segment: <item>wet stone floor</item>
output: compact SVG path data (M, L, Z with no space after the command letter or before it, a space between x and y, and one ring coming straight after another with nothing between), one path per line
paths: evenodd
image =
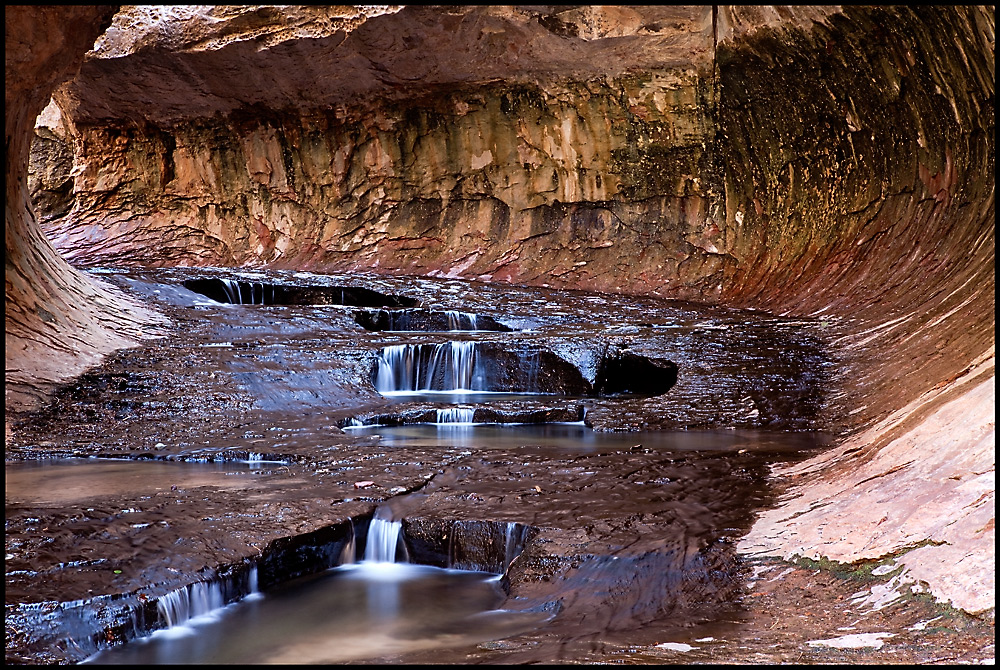
M834 426L823 413L823 399L837 376L819 323L682 303L436 279L267 271L95 269L93 274L156 306L174 321L163 337L119 354L56 393L50 406L35 414L7 417L16 428L6 447L6 646L8 663L75 663L111 649L94 662L243 662L224 650L248 648L231 635L274 640L283 627L303 633L300 641L258 656L258 662L579 663L973 662L992 657L992 627L914 597L876 608L861 595L878 583L863 576L736 555L734 542L778 495L768 475L771 464L804 458L829 444ZM134 638L163 630L180 602L192 616L206 593L227 606L217 626L200 627L185 650L165 652ZM364 546L380 526L373 517L399 523L406 578L364 580ZM314 625L332 610L358 613L326 626ZM361 620L365 606L381 618Z

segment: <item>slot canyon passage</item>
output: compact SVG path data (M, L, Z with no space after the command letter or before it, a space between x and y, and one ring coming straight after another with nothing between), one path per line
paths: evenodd
M993 663L995 608L995 351L994 10L992 6L364 6L6 6L6 202L5 634L7 663L150 662L186 659L134 639L226 603L234 609L231 630L188 626L189 639L220 638L258 662L537 663ZM361 574L350 569L385 539L419 576L380 581L354 600L332 600ZM455 577L466 598L448 615L431 608L393 625L375 616L408 600L447 606L449 596L415 590ZM349 615L318 628L335 608Z

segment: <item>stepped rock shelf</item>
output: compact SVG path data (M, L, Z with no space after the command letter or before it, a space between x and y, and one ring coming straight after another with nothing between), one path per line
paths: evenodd
M100 370L59 392L55 406L18 426L28 440L7 455L30 464L41 446L70 460L23 471L21 489L8 491L8 622L34 633L19 644L37 658L75 660L115 643L186 621L203 608L225 604L349 561L348 544L364 542L375 506L381 503L402 525L409 557L418 564L491 571L503 577L504 608L516 611L552 641L582 624L569 592L536 592L531 574L568 571L586 554L606 580L622 578L602 560L613 557L629 570L669 571L660 605L634 616L598 600L590 604L648 634L666 607L688 625L717 619L728 597L739 584L728 534L749 522L747 502L767 500L766 463L799 459L826 441L818 412L830 368L819 323L663 300L486 285L456 280L283 272L176 269L94 271L136 299L152 303L178 325L154 346L119 353ZM361 287L436 314L452 314L441 325L473 325L463 314L506 326L504 330L370 330L357 321L359 306L338 298ZM338 291L336 302L258 303L253 285ZM122 460L158 472L133 489L114 490L128 480L102 478L98 469ZM64 477L66 497L49 500L28 496L38 477ZM36 523L61 530L40 556ZM246 300L230 302L236 291L204 295L209 278L217 286L241 286ZM436 431L412 436L398 431L414 427ZM649 517L635 527L636 512Z

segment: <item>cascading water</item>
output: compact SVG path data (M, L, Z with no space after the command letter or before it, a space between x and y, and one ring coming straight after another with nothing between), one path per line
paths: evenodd
M206 614L225 605L221 586L216 583L199 582L177 590L163 596L157 602L157 609L168 628L181 624L192 618Z
M260 282L242 282L226 278L222 278L218 280L222 285L229 302L233 304L240 304L261 305L274 303L274 287ZM266 293L270 294L270 300L266 300Z
M364 557L364 561L374 563L396 563L397 549L401 549L404 556L402 563L407 561L405 546L401 546L402 522L390 520L388 516L389 512L384 508L378 508L370 523Z
M422 391L483 390L482 378L476 372L475 342L454 341L433 345L392 345L382 349L375 378L375 388L381 393L392 393Z
M354 564L356 557L356 536L353 521L349 520L351 533L349 539L345 544L339 555L339 562L341 565Z
M514 559L520 555L524 548L529 527L515 522L507 522L505 532L505 551L503 569L505 573L509 568Z
M473 313L467 313L454 310L447 310L446 313L448 321L448 326L449 330L478 330L477 323L477 315Z
M251 566L244 577L246 581L241 583L228 581L197 582L178 589L157 599L157 611L168 628L180 625L192 619L209 614L226 606L228 592L232 601L234 592L243 594L246 598L259 597L258 578L258 570L256 566Z
M447 558L447 566L452 569L487 572L500 575L507 572L511 564L523 551L528 538L530 527L514 522L477 521L473 520L457 520L451 524L448 535Z
M527 389L535 389L538 387L539 375L541 367L541 361L540 352L536 351L531 351L521 355L522 366L525 376Z
M458 407L454 408L438 409L436 413L436 424L472 424L474 419L475 408Z

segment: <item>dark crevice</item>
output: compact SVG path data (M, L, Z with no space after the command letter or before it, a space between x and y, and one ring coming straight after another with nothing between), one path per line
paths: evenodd
M632 395L647 396L655 396L665 394L676 384L678 376L678 366L669 360L644 356L628 351L605 356L601 361L594 386L595 395L602 396Z
M343 305L361 307L416 307L421 301L405 296L386 294L368 288L339 286L289 286L267 283L211 278L186 280L183 284L186 288L221 303L253 305Z
M461 330L466 331L481 331L512 332L512 329L488 316L454 310L427 310L409 309L387 310L383 309L375 311L357 311L354 316L355 322L370 331L394 331L407 332L414 331L437 332Z

